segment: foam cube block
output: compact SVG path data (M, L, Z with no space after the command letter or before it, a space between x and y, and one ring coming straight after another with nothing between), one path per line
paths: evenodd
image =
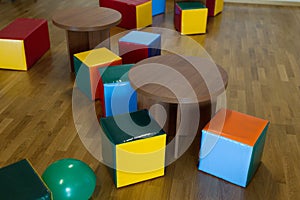
M31 164L27 159L22 159L22 160L4 167L0 169L0 199L12 199L10 200L17 199L36 199L51 200L52 196L51 192Z
M206 6L208 9L208 16L215 16L223 11L224 1L225 0L206 0Z
M159 177L164 175L165 156L166 134L156 121L152 117L147 110L140 110L135 112L103 118L100 118L100 123L103 129L104 133L102 136L102 153L103 161L110 166L115 185L117 188L125 186L147 180Z
M104 116L109 116L122 114L132 112L137 110L137 95L135 91L131 86L128 78L128 74L129 70L133 67L133 64L115 66L104 68L99 68L103 85L104 99L102 107L103 113L104 111Z
M254 175L260 163L265 141L267 129L269 125L269 121L234 111L225 109L221 109L211 120L202 131L202 135L200 152L199 169L200 170L225 180L243 187L246 187Z
M118 11L122 14L122 20L118 26L123 28L130 29L137 29L142 28L148 26L152 24L152 2L149 0L99 0L99 5L102 7L106 7L114 9Z
M42 19L18 18L8 25L1 30L0 31L0 68L4 69L17 70L21 70L25 71L29 69L38 59L44 55L46 51L50 48L50 44L48 28L48 24L46 20Z
M122 58L124 64L130 64L135 63L146 58L158 55L162 54L161 53L161 38L160 34L146 32L140 31L132 31L120 38L118 43L119 47L119 54Z
M191 34L201 34L206 33L206 29L208 13L208 9L202 3L198 2L177 2L175 5L174 19L175 29L182 34L186 35Z
M165 13L166 4L166 0L152 0L152 16L154 16L160 14Z
M76 85L89 99L94 100L99 99L103 99L101 88L101 79L100 74L98 68L122 64L122 58L117 55L108 49L104 47L102 48L98 48L74 54L74 66L76 77Z

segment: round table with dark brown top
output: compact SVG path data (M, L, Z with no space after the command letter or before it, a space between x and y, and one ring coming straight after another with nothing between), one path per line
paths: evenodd
M227 72L221 67L215 64L210 59L197 57L184 57L173 54L164 55L147 58L135 64L128 74L129 80L133 88L137 91L140 109L144 108L149 109L154 105L160 105L154 107L158 108L156 113L154 108L151 112L156 120L161 121L161 105L166 112L167 118L162 125L167 132L175 132L175 145L174 152L175 157L185 152L179 150L180 144L179 137L188 135L192 132L201 130L215 112L216 107L217 97L224 92L227 86L228 79ZM190 138L194 139L195 135ZM199 121L196 120L199 116ZM172 130L172 125L175 126Z
M93 49L101 43L100 47L105 47L109 48L110 46L108 39L110 35L110 28L119 24L121 21L122 15L117 11L109 8L99 7L80 7L76 8L71 8L57 11L52 17L52 23L58 27L66 30L66 34L68 49L70 65L71 71L74 72L73 54Z

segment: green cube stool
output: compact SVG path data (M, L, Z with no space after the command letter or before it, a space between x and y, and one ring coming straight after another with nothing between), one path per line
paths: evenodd
M112 116L99 119L104 132L102 136L102 153L103 161L110 167L114 182L117 188L140 182L162 176L164 175L166 139L166 134L157 122L153 119L148 110L141 110L131 113Z
M0 169L0 199L7 200L51 200L52 196L51 192L38 174L27 159L24 159L10 165L4 167Z

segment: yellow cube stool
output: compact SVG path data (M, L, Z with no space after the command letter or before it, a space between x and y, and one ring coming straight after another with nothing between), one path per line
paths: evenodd
M175 5L174 19L175 29L180 32L180 33L185 35L192 34L201 34L206 33L206 29L208 13L208 9L202 3L198 2L177 2Z
M74 66L76 77L76 85L89 99L94 100L99 99L103 99L103 85L101 82L101 77L100 73L98 69L104 67L118 65L122 64L122 58L117 55L108 49L104 47L102 48L98 48L74 54Z
M111 169L110 171L113 177L115 185L117 188L140 182L162 176L164 175L166 139L166 134L155 120L151 116L147 110L139 110L139 111L118 115L108 117L100 119L100 123L103 129L104 133L102 136L102 154L103 160Z

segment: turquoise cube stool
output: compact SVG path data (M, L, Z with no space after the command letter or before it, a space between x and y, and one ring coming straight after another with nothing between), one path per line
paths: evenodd
M128 74L129 70L133 67L133 64L123 64L125 65L112 66L105 68L100 68L99 71L100 72L103 85L104 99L102 106L102 109L104 113L104 116L109 116L127 113L132 112L137 110L137 95L134 89L132 88L128 79Z

